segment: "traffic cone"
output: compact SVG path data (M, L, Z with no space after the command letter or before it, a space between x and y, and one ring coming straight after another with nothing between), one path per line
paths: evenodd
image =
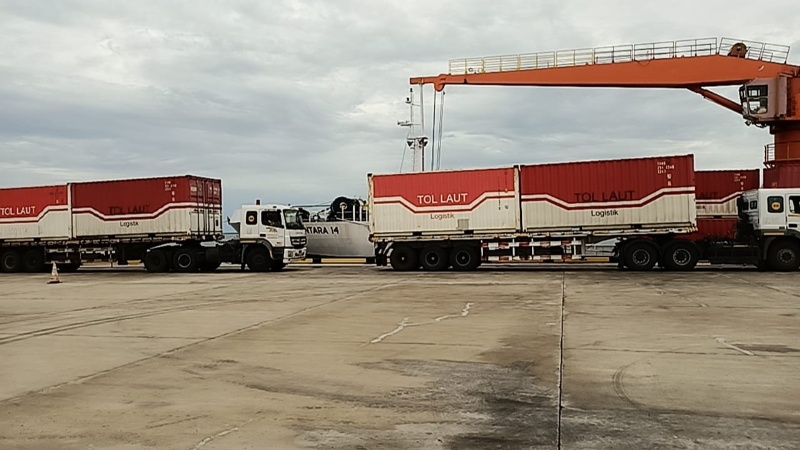
M48 284L56 284L61 283L57 268L57 266L55 262L53 262L52 265L51 276L49 282L48 280Z

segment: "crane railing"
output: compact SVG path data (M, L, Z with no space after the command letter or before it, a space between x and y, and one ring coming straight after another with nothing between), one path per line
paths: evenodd
M449 75L461 75L568 67L598 64L608 64L659 59L721 55L727 55L737 43L743 43L748 47L744 58L779 63L786 63L790 47L781 45L724 38L704 38L698 39L658 42L543 52L455 59L449 60Z

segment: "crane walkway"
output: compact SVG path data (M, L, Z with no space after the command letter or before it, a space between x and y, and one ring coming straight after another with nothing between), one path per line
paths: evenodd
M728 55L737 44L744 43L747 51L741 56L748 59L784 64L787 62L790 46L726 38L702 38L695 39L600 47L520 54L455 59L449 60L449 75L462 75L556 68L601 64L608 64L663 59L723 55Z

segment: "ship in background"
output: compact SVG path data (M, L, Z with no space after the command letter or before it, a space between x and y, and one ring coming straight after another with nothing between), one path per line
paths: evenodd
M350 198L341 196L336 198L330 205L314 205L301 207L301 217L306 229L307 241L307 257L317 264L324 258L344 258L365 259L368 264L374 264L374 245L369 239L369 212L365 201L358 198ZM315 208L325 208L314 212L308 210Z
M306 227L307 241L307 257L315 263L320 263L322 259L365 259L367 264L374 264L375 258L374 244L369 240L369 209L366 200L341 196L334 199L330 205L314 205L298 206L301 211L301 218ZM410 148L412 156L412 172L425 171L425 150L428 140L424 132L424 117L421 113L416 115L419 122L415 122L415 108L423 109L423 96L419 96L419 103L415 102L413 88L405 101L410 108L410 120L398 122L398 125L409 129L400 167L402 173L406 154ZM440 158L438 154L430 153L431 170L438 169ZM439 155L441 150L441 144L439 144Z

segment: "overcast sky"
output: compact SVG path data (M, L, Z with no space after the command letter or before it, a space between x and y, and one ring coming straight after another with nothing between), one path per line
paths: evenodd
M4 187L126 177L192 174L222 178L226 214L251 199L297 204L329 203L337 195L366 196L366 173L395 173L401 168L406 132L396 121L407 119L408 78L446 72L448 59L704 37L732 37L794 46L789 62L800 63L799 1L773 0L760 6L750 1L508 1L446 0L366 1L346 0L192 1L0 0L0 178ZM699 169L761 168L763 146L772 139L766 130L745 126L742 118L687 91L476 87L447 87L441 168L450 169L555 161L695 153ZM734 97L736 89L717 90Z

